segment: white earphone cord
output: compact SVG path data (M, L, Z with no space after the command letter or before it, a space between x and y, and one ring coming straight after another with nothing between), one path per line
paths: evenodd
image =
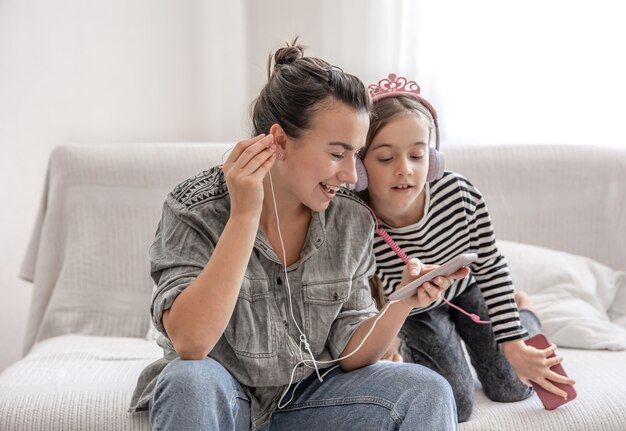
M323 377L339 365L332 367L320 376L318 364L331 364L347 358L356 353L364 344L373 331L380 318L385 314L390 305L399 301L391 301L386 304L374 321L368 332L354 351L342 357L333 360L325 361L317 361L312 352L307 338L296 321L291 300L291 291L287 272L286 253L282 236L276 201L271 172L269 172L269 176L270 184L277 223L277 228L283 256L283 268L284 276L288 292L288 298L290 314L300 334L300 342L299 347L301 360L293 367L289 383L286 388L278 403L278 409L283 408L291 402L294 396L295 392L301 381L297 383L292 392L291 398L283 404L283 400L292 385L295 373L298 366L303 365L310 368L314 368L320 382L323 382ZM304 359L302 349L302 344L312 359ZM312 361L313 366L309 365Z

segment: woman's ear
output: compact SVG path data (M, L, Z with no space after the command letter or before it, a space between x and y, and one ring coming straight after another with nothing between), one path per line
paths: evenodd
M285 154L286 146L287 136L282 127L277 123L276 123L271 126L269 133L273 135L274 139L274 143L278 146L277 150L279 155L281 153Z

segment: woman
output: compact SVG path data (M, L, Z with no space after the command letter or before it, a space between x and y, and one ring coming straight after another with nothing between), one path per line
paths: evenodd
M413 308L430 305L449 284L448 278L420 290L420 294L392 305L379 316L369 291L368 278L374 273L372 218L360 201L339 187L356 181L354 157L366 139L370 102L364 86L358 79L317 58L307 57L296 43L276 51L269 79L253 107L253 121L256 137L238 143L224 163L182 183L168 196L151 252L152 275L157 285L151 312L165 352L164 358L148 366L141 375L132 401L135 410L149 406L153 429L337 429L345 425L382 429L456 429L457 422L453 395L445 380L427 368L411 364L377 363ZM405 271L405 283L417 277L416 262ZM456 277L468 274L461 270Z

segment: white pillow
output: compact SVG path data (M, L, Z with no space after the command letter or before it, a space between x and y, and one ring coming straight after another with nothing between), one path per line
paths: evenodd
M513 282L517 289L527 292L536 305L538 315L542 324L542 330L551 341L560 346L576 348L620 350L626 349L626 272L614 270L589 258L530 245L500 240L498 246L508 261ZM620 302L611 307L617 295ZM606 312L611 308L611 319Z

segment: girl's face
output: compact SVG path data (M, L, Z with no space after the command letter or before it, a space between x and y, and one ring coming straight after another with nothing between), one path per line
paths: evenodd
M369 117L366 111L357 111L341 102L333 101L325 101L315 113L310 126L298 139L286 137L285 156L282 164L283 174L290 191L299 202L315 211L321 211L326 209L340 187L346 184L356 182L355 160L356 154L364 144L369 125Z
M415 223L423 217L425 199L424 188L429 166L428 160L430 131L427 121L420 116L413 114L406 114L391 120L379 130L373 139L363 161L368 175L368 189L373 209L384 221L395 227L400 227Z

